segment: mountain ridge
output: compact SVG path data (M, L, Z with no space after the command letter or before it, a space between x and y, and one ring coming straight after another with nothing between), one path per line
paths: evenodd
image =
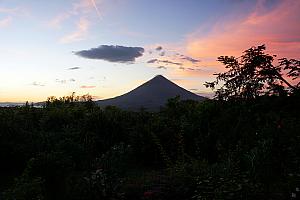
M104 107L110 105L120 107L121 109L132 110L137 110L141 108L145 108L151 110L157 110L166 104L168 99L173 98L179 95L181 100L186 100L190 99L191 100L202 101L206 99L206 98L195 94L179 86L161 75L158 75L153 78L132 90L122 95L107 99L101 100L96 101L97 104Z

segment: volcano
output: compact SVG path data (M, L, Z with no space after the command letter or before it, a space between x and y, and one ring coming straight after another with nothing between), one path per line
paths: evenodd
M179 95L181 100L189 100L202 101L206 99L206 98L195 94L177 85L161 75L154 76L155 77L143 84L129 92L119 96L113 98L101 100L95 102L100 106L115 106L127 110L137 110L141 108L144 108L148 110L157 110L166 104L168 99L173 98Z

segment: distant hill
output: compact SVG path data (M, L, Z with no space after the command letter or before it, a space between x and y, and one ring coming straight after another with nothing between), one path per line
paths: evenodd
M143 84L129 92L120 96L108 99L96 101L97 104L101 106L110 106L108 105L116 106L123 109L130 110L137 110L143 107L149 110L157 110L166 104L168 99L173 98L179 95L181 100L191 100L202 101L206 99L205 97L199 96L177 85L161 75L159 75Z
M21 106L25 105L25 103L15 102L0 102L0 107L12 107Z

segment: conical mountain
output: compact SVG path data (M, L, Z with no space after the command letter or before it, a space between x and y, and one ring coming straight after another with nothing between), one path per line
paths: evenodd
M111 105L119 107L123 109L134 110L140 109L141 107L151 110L156 110L165 105L168 99L173 98L179 95L181 100L188 100L188 99L192 100L201 101L206 99L205 97L199 96L177 85L161 75L157 75L152 79L143 84L129 92L120 96L104 100L100 100L95 103L101 106L106 106Z

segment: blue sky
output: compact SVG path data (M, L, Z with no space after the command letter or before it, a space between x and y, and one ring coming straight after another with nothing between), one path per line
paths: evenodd
M285 56L297 57L300 51L299 40L300 31L297 25L299 21L299 1L287 0L280 1L270 0L200 0L168 0L164 1L154 0L54 0L50 1L22 0L0 0L0 51L1 55L0 68L0 101L43 101L49 96L63 96L75 91L78 95L89 93L96 99L107 98L119 95L130 90L158 74L164 75L171 80L187 89L200 94L207 94L211 92L203 86L204 82L214 79L212 73L224 70L216 61L217 56L224 55L235 55L254 45L265 43L271 52ZM86 50L89 56L83 56L75 53ZM130 57L117 59L123 53ZM93 60L88 57L93 53L97 54ZM144 52L139 52L137 48L142 48ZM155 58L155 62L147 62ZM155 50L160 46L162 50Z

